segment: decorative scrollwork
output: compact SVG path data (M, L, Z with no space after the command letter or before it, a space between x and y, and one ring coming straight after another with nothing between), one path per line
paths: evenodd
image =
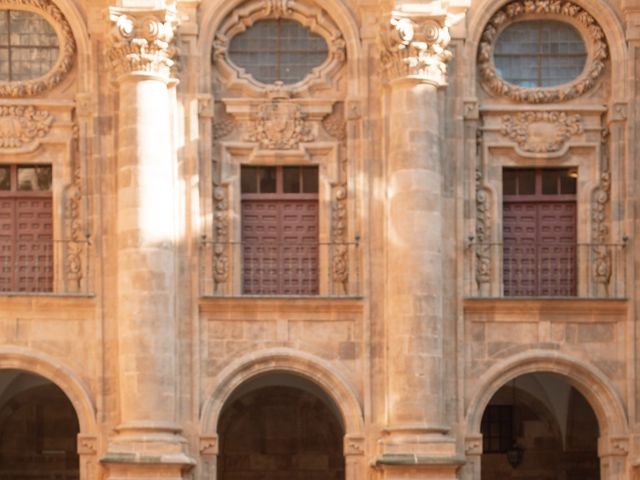
M414 78L440 86L446 85L447 63L453 54L446 48L450 41L450 37L447 26L441 20L433 18L417 19L391 17L381 33L381 61L388 80L403 78Z
M168 9L155 11L136 10L111 7L110 14L113 25L111 32L111 45L107 53L113 69L118 76L133 73L140 73L155 74L168 79L171 75L171 70L174 65L173 57L175 56L176 51L173 45L174 33L177 23L175 12Z
M10 9L29 10L41 15L51 23L58 35L60 46L59 57L52 69L43 76L31 80L11 81L0 81L0 97L9 97L14 98L37 95L52 89L61 82L73 67L76 55L76 44L71 27L61 11L51 0L0 0L0 9Z
M549 153L559 151L572 136L581 134L583 130L581 115L570 115L564 112L530 111L504 116L502 125L501 134L516 142L523 151L535 153Z
M347 214L347 184L341 183L334 186L333 202L332 207L332 230L334 247L332 272L333 280L336 284L341 285L344 293L348 292L349 266L347 238L347 225L348 221Z
M571 100L592 89L605 71L605 63L608 57L608 49L604 32L593 17L581 7L570 1L552 0L514 0L498 10L489 21L482 35L478 53L478 64L480 76L484 85L494 94L507 97L516 102L537 103L547 103ZM535 15L538 19L540 15L559 16L565 17L581 26L588 36L589 64L582 75L575 81L565 86L544 88L526 88L517 86L506 81L499 76L492 58L495 43L499 35L506 26L521 19Z
M300 105L289 101L275 99L270 102L262 104L258 107L253 128L248 137L249 141L258 142L263 149L287 150L297 148L300 142L311 142L316 138L305 121L305 115Z
M591 219L592 224L593 260L592 269L594 281L606 287L610 282L612 271L612 265L611 252L607 245L609 237L609 227L607 223L607 209L610 199L611 179L608 164L608 138L609 134L608 129L603 128L601 138L603 161L603 170L600 176L600 180L599 184L593 192L592 196Z
M11 105L9 106L0 106L0 149L16 149L35 142L37 139L45 137L49 132L54 120L52 116L48 111L40 110L33 106Z
M476 282L479 289L484 285L491 283L491 248L489 243L491 234L490 201L490 194L489 189L483 186L483 176L479 167L476 171L476 227L475 232L477 244L476 247Z
M213 268L214 280L216 289L227 282L229 270L229 262L226 245L228 238L228 218L227 195L226 189L221 186L215 186L213 192L213 196L215 204L214 219L214 231L215 235Z

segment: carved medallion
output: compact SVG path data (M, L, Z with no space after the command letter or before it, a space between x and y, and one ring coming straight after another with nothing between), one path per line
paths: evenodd
M521 149L527 152L538 153L549 153L559 151L572 136L581 134L583 130L581 115L569 115L563 112L522 112L515 115L505 115L503 119L501 134L516 142Z
M9 149L20 148L33 142L37 139L45 137L49 132L54 119L49 112L43 110L39 110L32 106L0 106L0 149Z
M259 106L252 132L248 135L248 140L258 142L261 148L285 150L297 148L300 142L309 142L314 140L314 136L304 120L305 115L300 106L292 102L286 101L273 101Z

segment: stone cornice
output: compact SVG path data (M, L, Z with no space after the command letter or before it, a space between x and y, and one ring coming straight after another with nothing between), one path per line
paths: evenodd
M446 17L408 17L392 14L381 31L381 62L388 81L392 82L397 80L408 79L429 83L439 87L446 85L447 63L453 54L446 48L451 40L446 23Z
M111 44L107 53L112 66L118 78L129 75L151 75L169 81L174 61L175 49L173 45L174 33L177 23L175 11L168 9L157 9L153 10L139 9L126 9L115 7L110 7L110 18L112 23L111 38Z

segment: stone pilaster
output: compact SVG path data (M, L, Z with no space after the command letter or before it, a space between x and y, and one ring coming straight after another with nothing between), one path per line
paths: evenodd
M400 469L406 475L427 478L433 474L439 478L454 478L460 461L455 456L455 442L447 435L449 428L444 417L443 338L442 193L440 104L437 91L446 86L446 64L451 55L447 48L449 37L445 15L409 15L403 10L391 16L381 35L381 62L388 82L387 117L387 254L385 311L387 326L388 358L387 375L388 422L387 435L381 442L381 455L377 462L385 467L385 477L394 478Z
M177 389L175 294L176 290L176 230L175 226L176 174L170 126L169 92L173 52L172 41L176 24L174 12L167 9L151 10L111 8L110 13L113 26L108 57L116 74L119 91L117 178L117 305L120 406L121 422L102 462L107 466L111 478L154 478L161 471L166 478L181 478L181 470L193 462L183 453L184 443L176 417Z

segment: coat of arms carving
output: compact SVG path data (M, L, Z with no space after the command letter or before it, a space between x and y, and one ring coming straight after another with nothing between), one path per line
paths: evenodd
M261 148L268 149L284 150L297 148L300 142L309 142L314 140L313 133L305 121L305 115L300 105L290 101L281 101L277 100L259 105L255 118L253 130L247 138L251 141L259 142Z

